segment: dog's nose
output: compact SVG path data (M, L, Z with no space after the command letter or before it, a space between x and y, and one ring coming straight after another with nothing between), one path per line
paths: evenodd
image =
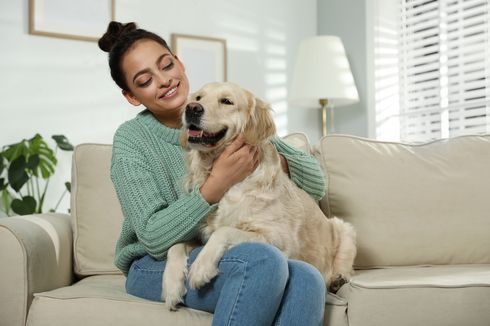
M187 122L189 123L193 123L198 124L200 120L200 118L204 112L204 108L201 104L194 102L192 102L186 105L185 116Z
M204 109L201 104L194 102L190 102L186 107L186 113L189 112L199 115L201 115L204 111Z

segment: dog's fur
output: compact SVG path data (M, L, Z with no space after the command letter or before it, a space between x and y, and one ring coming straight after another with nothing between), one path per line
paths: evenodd
M353 263L356 253L355 231L351 225L337 218L326 218L313 198L295 185L281 168L279 155L270 140L276 133L268 105L237 85L229 83L210 83L192 95L183 117L184 129L182 140L183 146L188 149L188 174L186 186L189 191L204 182L210 174L214 161L239 133L243 133L247 143L257 146L259 153L259 164L255 171L243 181L233 186L222 198L215 213L209 215L200 227L200 235L205 245L187 274L187 255L194 246L187 243L179 243L169 249L163 282L163 299L173 311L186 293L184 282L187 276L190 287L199 288L209 282L218 274L218 264L226 249L243 242L254 241L272 244L284 252L288 258L304 260L316 267L322 274L332 291L341 286L351 276ZM206 136L213 139L206 142ZM200 135L200 129L206 133Z

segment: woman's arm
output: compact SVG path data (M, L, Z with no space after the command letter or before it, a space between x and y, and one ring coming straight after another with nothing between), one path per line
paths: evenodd
M114 158L111 169L111 177L125 217L129 222L139 240L150 255L158 259L163 259L168 249L177 242L189 240L194 236L198 225L209 213L215 209L215 205L210 205L202 196L198 188L188 194L184 194L172 201L171 198L176 196L171 183L163 184L157 181L151 170L142 162L134 159L122 158Z
M287 163L287 167L291 180L299 187L304 190L314 198L319 201L325 195L326 189L324 175L318 162L314 157L295 148L278 137L274 137L272 140L273 145L275 146L280 155L284 157Z

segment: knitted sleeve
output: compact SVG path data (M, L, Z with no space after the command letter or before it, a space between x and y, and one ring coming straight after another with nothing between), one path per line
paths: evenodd
M324 175L318 162L314 157L299 150L288 144L277 136L271 140L278 152L284 156L288 164L291 180L299 187L304 190L314 198L314 199L319 200L325 195L326 189Z
M191 239L196 231L196 225L214 209L216 205L211 205L203 198L198 189L188 194L184 194L173 202L167 202L166 198L172 197L164 192L175 191L167 184L160 184L151 171L143 162L134 159L122 158L113 159L111 170L111 177L123 211L124 217L128 219L138 238L145 248L146 252L157 259L164 259L169 248L175 243Z

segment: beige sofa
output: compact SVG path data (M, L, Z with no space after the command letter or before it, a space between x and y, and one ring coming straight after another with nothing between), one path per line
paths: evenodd
M327 216L336 215L354 223L358 233L358 256L356 260L356 273L351 282L343 286L336 295L328 294L325 324L334 326L407 325L490 325L490 136L467 136L415 146L334 135L322 139L314 151L325 170L328 193L320 204ZM60 214L48 214L0 219L0 326L111 325L210 325L212 316L207 313L184 308L170 313L163 304L143 300L124 293L124 278L112 263L115 244L123 217L109 177L111 146L86 144L77 147L74 153L73 170L72 216ZM286 139L305 150L310 150L303 134L293 134Z

